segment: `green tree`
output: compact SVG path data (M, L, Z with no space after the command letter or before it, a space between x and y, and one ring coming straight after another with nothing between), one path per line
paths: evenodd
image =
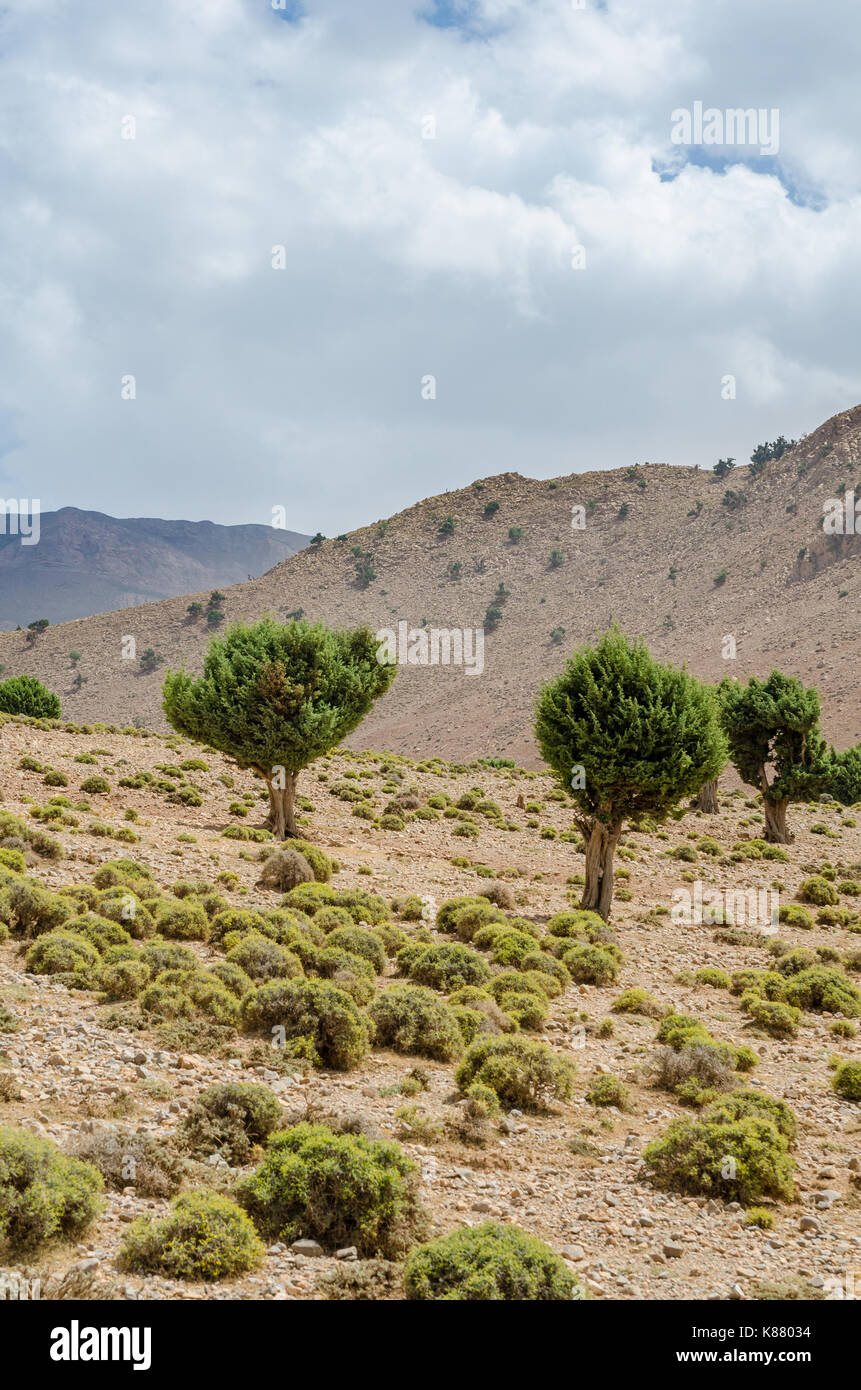
M543 756L577 805L575 820L586 843L585 884L580 906L609 917L613 892L613 857L624 823L647 815L661 821L683 797L692 795L708 780L718 775L726 760L726 743L720 728L714 694L683 669L674 669L655 660L642 642L631 643L615 626L594 646L577 650L560 676L542 687L537 703L535 733Z
M168 720L179 733L233 756L241 768L253 768L266 781L270 802L270 823L280 840L297 834L294 811L297 781L302 768L340 743L358 724L394 680L396 666L378 661L378 642L366 626L342 632L303 620L283 626L268 617L253 625L236 624L224 637L209 643L200 679L181 671L166 673L162 702Z
M861 800L861 744L857 744L840 753L831 748L831 772L828 785L829 792L844 805L852 805Z
M60 717L61 709L59 698L40 683L35 677L25 675L10 678L0 685L0 711L31 717L55 719Z
M828 749L819 731L820 701L816 688L806 689L798 679L774 670L765 682L751 678L746 687L728 679L721 682L719 689L722 726L729 742L730 758L743 781L762 791L765 820L765 839L771 843L790 844L794 837L787 830L786 815L790 802L808 801L827 786L830 770Z

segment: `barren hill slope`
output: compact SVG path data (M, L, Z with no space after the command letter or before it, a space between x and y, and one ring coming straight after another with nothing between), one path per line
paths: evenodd
M756 478L744 467L722 480L705 471L657 464L536 481L512 473L485 478L464 489L429 498L390 519L300 552L256 579L227 590L226 622L299 611L340 626L364 622L376 630L403 622L447 629L480 627L501 583L507 591L497 629L486 633L483 674L470 675L457 667L406 667L356 736L361 745L448 756L503 755L534 762L530 729L535 690L542 680L560 670L571 647L603 630L614 618L630 634L642 634L658 655L687 664L703 678L766 673L775 665L817 684L823 697L825 732L839 747L858 738L861 707L855 674L859 537L823 534L823 503L861 480L861 405L829 420ZM159 710L163 670L141 675L137 661L123 658L123 637L135 636L137 654L153 646L168 665L199 668L210 635L203 620L186 618L190 595L52 627L29 649L19 634L0 634L0 659L8 675L26 670L59 692L67 718L163 726ZM74 693L68 651L83 652L80 668L88 683ZM572 529L573 506L585 507L585 528ZM356 574L364 556L375 576L365 583ZM724 659L727 636L736 640L736 658Z

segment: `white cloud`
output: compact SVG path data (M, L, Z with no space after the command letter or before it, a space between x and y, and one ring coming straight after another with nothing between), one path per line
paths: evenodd
M856 375L861 182L857 143L861 102L852 55L861 20L837 0L822 0L815 14L798 0L729 1L718 7L673 0L647 14L632 0L576 11L568 0L483 0L478 35L422 22L418 0L310 0L300 24L279 20L264 0L150 0L146 7L11 0L0 19L0 178L0 440L0 491L116 512L266 521L274 504L287 504L289 527L335 533L481 475L512 468L537 476L646 458L707 464L728 452L744 460L760 438L797 434L861 397ZM670 140L671 111L694 103L780 109L782 146L777 164L738 163L727 172L683 162ZM738 400L720 399L723 373L738 375ZM137 400L120 401L123 374L137 376ZM423 374L437 375L437 400L420 400ZM586 269L570 268L573 242L586 246ZM271 269L271 248L286 246L286 269ZM121 138L125 116L135 116L135 140ZM425 116L435 120L435 139L421 138Z

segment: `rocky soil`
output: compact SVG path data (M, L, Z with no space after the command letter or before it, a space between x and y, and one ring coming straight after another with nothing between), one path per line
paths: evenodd
M626 957L617 983L604 987L571 984L554 1002L542 1037L578 1067L573 1098L543 1115L509 1113L484 1149L451 1141L416 1143L395 1115L406 1101L397 1088L419 1060L428 1088L413 1099L429 1123L441 1123L454 1107L453 1067L375 1049L360 1070L343 1074L266 1066L243 1035L212 1048L205 1029L178 1039L136 1017L136 1005L118 1013L95 993L72 992L48 978L28 974L16 939L0 944L0 1003L19 1018L19 1031L0 1034L0 1078L12 1078L0 1100L0 1123L21 1125L69 1149L82 1134L119 1121L167 1141L194 1097L208 1084L229 1078L267 1082L290 1112L319 1117L359 1114L382 1135L398 1138L422 1164L423 1194L436 1234L492 1217L517 1223L545 1240L571 1264L596 1299L758 1299L770 1284L820 1297L861 1278L861 1106L839 1099L830 1087L830 1058L861 1058L861 1041L832 1036L829 1017L805 1012L799 1037L789 1042L758 1035L727 990L678 982L679 972L766 966L766 943L738 947L714 940L714 927L679 924L653 910L670 905L689 871L709 887L766 888L779 876L781 903L790 902L810 866L830 859L844 879L861 858L861 828L835 804L793 808L789 863L730 861L731 846L762 833L761 812L744 794L723 790L719 815L693 813L657 832L626 834L613 922ZM26 754L67 773L72 804L81 802L80 781L97 772L109 778L111 793L87 797L93 813L77 811L78 828L52 829L66 849L63 860L34 859L28 871L51 888L88 880L102 860L128 854L147 863L165 890L177 879L235 871L239 881L219 890L236 906L277 906L280 895L258 886L258 846L223 838L230 800L261 785L222 758L176 738L38 729L10 720L0 730L2 808L23 816L55 792L18 762ZM571 827L571 807L549 798L551 779L515 769L401 763L405 781L421 795L480 787L520 829L506 831L487 821L474 841L453 836L454 820L410 821L402 832L368 826L327 788L345 772L367 773L379 810L386 799L377 760L346 752L321 761L304 775L299 790L313 802L304 831L341 864L335 886L368 888L390 899L416 893L437 904L503 877L513 891L517 913L540 923L569 904L568 878L582 872L584 858L572 843L547 836ZM661 1004L698 1016L718 1039L753 1045L760 1063L745 1083L788 1101L799 1119L797 1202L775 1206L772 1231L746 1226L739 1206L657 1192L644 1172L640 1152L676 1116L692 1113L652 1085L655 1020L611 1013L622 988L644 985ZM347 1265L357 1296L398 1297L398 1267L275 1245L256 1273L209 1287L122 1274L114 1263L124 1225L143 1211L167 1212L167 1201L141 1197L131 1187L106 1194L106 1212L80 1246L55 1246L22 1272L41 1280L43 1297L318 1299L335 1296L328 1276ZM188 775L204 796L199 808L179 807L151 791L118 788L118 777L199 756L210 770ZM857 949L860 936L842 927L780 927L780 937L794 946ZM592 1079L603 1072L621 1078L631 1091L630 1110L596 1109L584 1096ZM707 833L719 842L724 855L687 864L667 854ZM111 828L131 824L140 841L130 847L89 831L94 820ZM96 756L96 767L72 762L85 750ZM605 1018L615 1021L613 1036L598 1035ZM262 800L245 823L261 824ZM205 960L218 954L208 946L194 946Z

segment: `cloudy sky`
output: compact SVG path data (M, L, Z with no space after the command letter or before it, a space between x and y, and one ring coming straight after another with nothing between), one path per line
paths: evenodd
M431 494L510 468L535 478L650 460L710 466L720 454L745 460L759 440L805 432L861 399L859 261L861 242L861 17L856 0L639 0L311 0L0 0L0 495L133 515L265 523L283 505L288 528L331 535L378 519ZM778 111L779 145L673 143L674 112L703 108ZM725 376L736 377L736 399L725 399Z

